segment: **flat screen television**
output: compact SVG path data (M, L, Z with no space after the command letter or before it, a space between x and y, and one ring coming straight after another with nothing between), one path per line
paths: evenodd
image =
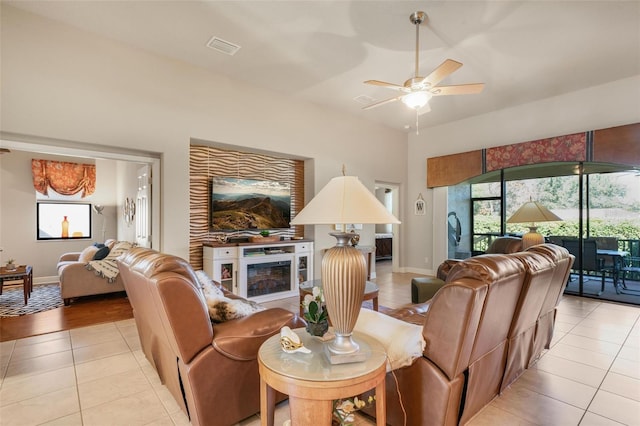
M91 214L91 203L65 202L37 202L37 240L85 239L89 239L92 237Z
M260 180L223 177L212 178L211 190L210 229L214 231L263 230L290 228L291 215L291 197L290 184L268 180Z

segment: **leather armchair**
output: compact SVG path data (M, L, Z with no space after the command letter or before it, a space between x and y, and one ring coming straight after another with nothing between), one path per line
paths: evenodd
M162 381L188 416L192 425L231 425L260 411L259 380L257 353L260 345L286 325L292 328L304 326L304 322L295 314L280 308L269 309L241 318L218 324L212 324L203 295L191 266L184 259L143 248L135 248L119 259L118 263L127 293L131 301L143 351L148 360L156 369ZM285 397L280 394L276 400L281 400Z

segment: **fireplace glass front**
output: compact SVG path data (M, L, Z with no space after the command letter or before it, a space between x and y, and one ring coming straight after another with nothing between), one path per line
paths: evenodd
M279 261L263 263L247 264L247 298L289 291L291 290L291 260Z

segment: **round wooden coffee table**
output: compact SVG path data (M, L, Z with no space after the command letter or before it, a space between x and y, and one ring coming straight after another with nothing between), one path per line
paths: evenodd
M311 353L285 353L280 346L280 334L273 336L263 343L259 350L258 357L260 376L261 426L273 426L274 422L275 390L288 395L292 425L331 425L334 400L353 397L374 388L376 395L376 424L382 426L386 424L385 378L386 374L386 354L382 345L368 336L355 332L353 336L367 356L366 361L344 364L330 364L325 356L324 347L325 343L318 338L309 335L304 328L294 330Z

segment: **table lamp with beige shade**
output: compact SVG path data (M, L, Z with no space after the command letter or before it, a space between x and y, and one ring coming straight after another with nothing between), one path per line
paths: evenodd
M352 332L357 320L363 299L367 275L366 261L362 252L349 244L353 234L345 231L344 226L342 232L329 233L337 239L337 244L325 252L322 261L321 272L322 286L329 316L334 329L335 339L326 346L327 356L331 364L338 364L363 361L367 355L359 351L359 345L352 339ZM291 221L291 225L308 225L363 224L396 224L400 223L356 176L340 176L332 179Z
M522 236L522 243L523 249L539 244L544 244L544 238L541 234L537 232L536 222L557 221L562 221L562 219L542 205L537 202L531 200L521 206L507 221L507 223L530 223L529 227L530 231Z

